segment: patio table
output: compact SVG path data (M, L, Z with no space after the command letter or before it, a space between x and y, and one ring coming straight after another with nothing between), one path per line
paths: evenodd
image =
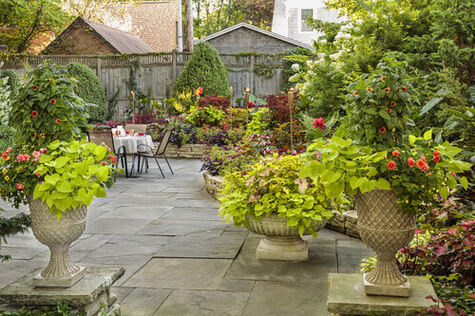
M126 149L127 154L133 154L138 152L137 148L140 144L144 144L149 146L153 149L153 144L152 137L149 135L138 136L138 135L133 136L129 135L124 135L126 136L114 136L114 144L115 148L118 148L123 145ZM145 151L147 147L145 146L141 146L140 150L141 152Z

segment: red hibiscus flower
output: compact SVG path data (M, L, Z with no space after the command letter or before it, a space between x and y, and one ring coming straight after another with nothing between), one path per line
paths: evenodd
M388 170L392 170L396 168L396 164L395 162L390 160L387 164L387 168Z
M407 162L412 168L415 164L415 160L412 158L408 158Z
M320 118L316 118L313 123L313 127L315 128L319 128L321 132L325 126L325 123L323 118L321 116Z

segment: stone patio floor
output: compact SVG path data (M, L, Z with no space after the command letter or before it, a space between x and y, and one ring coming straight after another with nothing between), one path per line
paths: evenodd
M83 235L70 249L74 261L86 265L119 265L125 267L127 273L114 285L113 292L119 299L123 315L274 315L326 315L327 279L329 272L352 273L358 269L360 259L373 253L360 240L326 229L320 232L317 238L309 238L309 262L294 262L255 260L255 250L260 236L223 222L217 214L218 202L208 195L204 188L203 178L199 171L201 164L200 160L170 160L175 172L173 177L167 169L163 180L152 164L149 173L131 179L119 178L106 198L96 199L89 209L87 229ZM0 250L4 254L12 255L13 260L0 264L0 289L31 271L46 264L49 256L48 248L36 241L31 232L8 239L8 244ZM9 214L14 212L6 204L2 204Z

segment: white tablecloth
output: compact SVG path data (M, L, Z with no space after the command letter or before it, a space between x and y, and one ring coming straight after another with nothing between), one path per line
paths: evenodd
M143 144L150 146L151 148L155 148L154 147L151 135L137 136L133 136L127 135L119 137L114 136L114 145L117 151L121 146L125 146L127 154L137 153L138 151L137 149L138 145ZM142 145L139 149L140 152L151 151L146 147Z

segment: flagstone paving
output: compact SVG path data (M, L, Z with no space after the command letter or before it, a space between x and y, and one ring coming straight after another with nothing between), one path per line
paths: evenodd
M74 260L84 265L119 265L125 267L126 273L115 285L113 292L121 303L122 315L142 316L159 315L326 315L327 277L330 272L352 273L357 270L360 259L373 253L361 241L324 228L316 239L306 237L309 243L309 262L290 262L255 259L255 250L260 236L223 222L217 214L218 202L206 193L202 176L199 172L202 163L198 160L172 160L175 176L167 172L165 180L161 178L157 169L152 166L148 173L132 179L119 178L109 193L107 198L95 200L89 209L87 229L83 236L71 246L71 254ZM14 259L0 264L0 289L29 272L48 263L49 250L35 240L32 232L8 238L8 244L0 250L4 254L9 254ZM5 204L1 204L11 214L16 213Z

